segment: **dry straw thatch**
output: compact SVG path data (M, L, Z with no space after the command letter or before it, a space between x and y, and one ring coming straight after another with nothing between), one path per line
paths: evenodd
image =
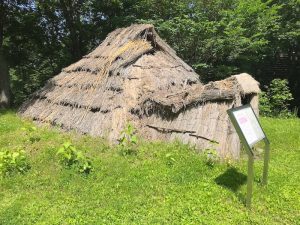
M226 113L226 109L243 104L241 100L251 102L257 110L259 85L250 75L246 74L232 76L225 80L209 83L205 85L200 82L199 77L194 70L179 58L176 54L157 34L152 25L133 25L127 28L118 29L108 35L101 45L92 52L79 61L63 69L61 73L49 80L43 88L35 93L19 110L20 114L25 117L29 117L41 123L50 123L54 125L58 125L67 130L75 129L81 133L107 137L110 141L114 142L119 138L120 132L128 122L132 122L142 137L152 140L158 139L167 140L179 139L186 143L194 144L202 149L210 146L212 141L220 143L216 148L221 156L238 158L240 145L238 137L231 124Z

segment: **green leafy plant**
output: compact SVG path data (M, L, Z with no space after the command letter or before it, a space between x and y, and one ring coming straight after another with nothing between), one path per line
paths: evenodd
M60 161L62 165L69 168L74 167L76 168L78 172L88 174L92 171L93 168L90 159L84 155L81 151L77 150L74 145L73 145L69 142L65 142L58 150L56 154L60 157Z
M25 156L25 151L21 150L11 152L7 150L5 151L0 151L0 175L2 176L6 176L10 175L14 173L23 173L30 169L29 163L27 161L26 154Z
M262 92L260 96L260 111L263 116L276 117L291 117L294 115L289 109L290 101L293 100L293 97L290 90L288 86L288 81L285 79L275 79L271 81L270 85L265 92Z
M137 149L138 139L136 134L136 130L132 124L128 123L127 125L121 133L121 136L119 140L119 147L121 151L122 155L136 155L137 153Z
M211 167L213 167L220 159L218 155L217 150L215 148L218 144L217 142L213 141L210 142L211 146L203 151L203 152L205 156L206 164Z
M27 142L28 141L32 143L40 141L40 137L36 134L37 128L34 126L27 126L29 127L24 127L20 129L26 132L25 133L25 134L27 138Z

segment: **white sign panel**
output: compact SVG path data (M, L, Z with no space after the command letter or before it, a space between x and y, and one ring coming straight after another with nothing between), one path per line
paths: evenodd
M250 147L251 146L252 146L259 141L265 138L265 135L253 111L251 107L246 107L232 112L246 140Z

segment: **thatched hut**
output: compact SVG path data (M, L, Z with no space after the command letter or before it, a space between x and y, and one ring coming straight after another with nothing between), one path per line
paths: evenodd
M74 129L80 133L106 137L114 143L119 138L120 132L129 121L136 127L142 137L151 140L171 140L178 139L186 143L194 144L201 149L209 147L213 141L219 143L216 147L221 157L228 157L239 158L240 144L238 137L231 124L225 110L249 102L257 109L258 103L259 84L248 74L235 75L223 80L203 85L195 71L176 55L176 54L157 34L152 25L133 25L127 28L118 29L108 35L99 47L79 61L63 69L61 73L49 80L43 88L35 93L20 109L20 114L25 117L29 117L41 123L50 123L68 130Z

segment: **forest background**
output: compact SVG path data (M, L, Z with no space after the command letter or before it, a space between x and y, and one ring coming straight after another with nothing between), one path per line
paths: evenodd
M10 105L17 107L32 93L44 85L47 80L60 72L62 68L76 61L99 45L104 40L108 33L117 28L128 26L133 23L150 23L154 24L159 35L169 43L183 59L195 69L203 82L222 79L241 72L246 72L254 76L261 84L264 91L274 78L287 79L294 99L289 107L293 108L300 105L300 78L299 74L300 54L299 42L300 38L300 0L173 0L105 0L101 1L93 0L19 0L1 0L0 5L0 98L4 107L6 99L10 101Z

